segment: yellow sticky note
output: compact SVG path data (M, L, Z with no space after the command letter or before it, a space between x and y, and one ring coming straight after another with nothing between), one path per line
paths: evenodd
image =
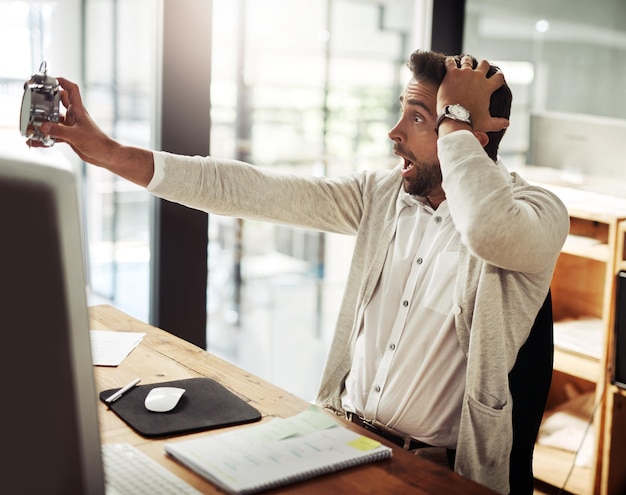
M348 443L351 446L359 450L364 451L371 450L377 448L381 443L377 441L365 436L360 436L360 437Z

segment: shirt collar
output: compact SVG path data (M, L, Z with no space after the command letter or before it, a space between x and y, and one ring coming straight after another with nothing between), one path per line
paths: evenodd
M401 189L398 196L397 205L400 209L406 206L421 206L428 205L427 199L422 197L412 195L404 191L404 189Z
M435 212L439 214L439 216L444 217L449 213L448 209L447 200L443 201L436 210L431 207L426 197L415 196L405 192L402 187L399 192L396 204L396 210L399 215L401 210L407 206L412 207L416 206L420 207L426 211L434 214Z

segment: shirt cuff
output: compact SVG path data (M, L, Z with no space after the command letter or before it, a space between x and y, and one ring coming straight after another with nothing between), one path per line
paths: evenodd
M146 187L147 191L152 191L160 185L164 178L165 174L165 169L164 158L162 154L153 150L153 157L154 171L153 176L151 180Z

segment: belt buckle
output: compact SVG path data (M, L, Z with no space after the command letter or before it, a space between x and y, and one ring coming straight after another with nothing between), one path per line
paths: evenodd
M368 428L372 430L378 430L378 428L374 425L372 421L368 420L367 420L363 418L361 421L364 427Z
M389 436L389 432L382 428L374 424L374 422L370 420L356 416L358 419L362 427L369 431L386 438Z
M362 421L364 426L374 432L380 435L407 450L411 443L413 437L407 436L403 436L398 434L390 428L383 425L376 424L372 421L370 421L363 419Z
M363 418L359 418L361 422L361 426L367 430L379 435L380 435L384 432L381 429L374 425L372 421L367 420Z
M411 444L414 440L411 436L405 435L400 435L390 428L383 426L385 425L379 426L369 422L369 426L376 432L380 432L381 436L386 437L395 443L399 446L406 450L411 450Z
M353 413L349 413L348 419L353 422L355 417L362 427L391 441L406 450L410 450L410 446L413 440L412 436L403 436L396 433L389 428L376 424L372 421L361 417Z

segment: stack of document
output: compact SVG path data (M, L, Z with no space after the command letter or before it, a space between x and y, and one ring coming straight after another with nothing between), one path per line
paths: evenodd
M590 317L583 317L576 319L571 319L559 321L554 324L554 345L558 348L573 352L589 357L597 359L601 359L603 351L604 342L603 331L603 323L601 319Z
M90 330L92 357L93 364L97 366L118 366L142 340L146 333Z

